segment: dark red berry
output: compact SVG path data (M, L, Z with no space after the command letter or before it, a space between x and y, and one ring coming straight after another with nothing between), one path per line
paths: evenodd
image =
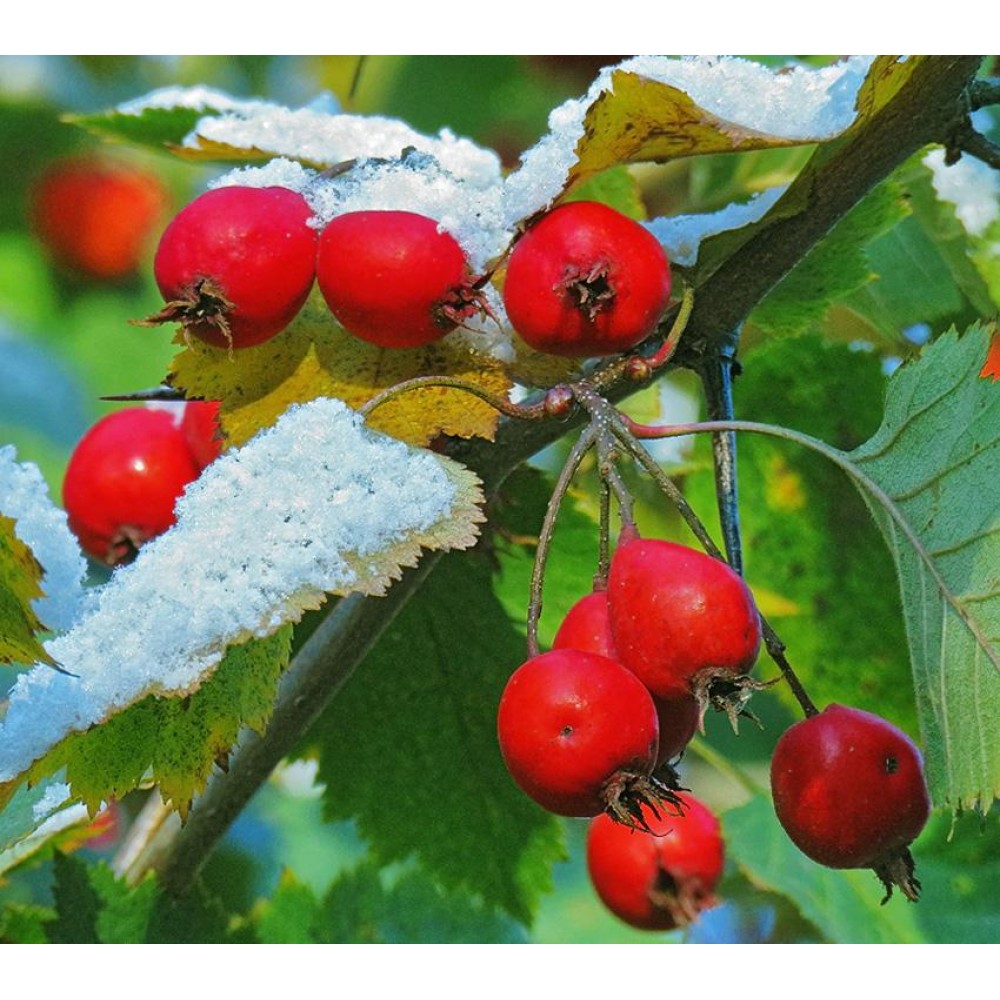
M700 688L720 680L733 681L750 671L758 655L761 638L760 618L750 592L743 579L725 563L686 546L662 540L636 538L619 545L612 558L608 582L608 596L612 633L619 660L639 677L653 693L662 698L678 698L698 693Z
M874 868L888 888L898 884L909 898L915 898L920 886L913 877L913 865L907 848L920 833L929 818L930 804L920 751L907 735L883 718L863 710L832 704L820 713L790 726L778 741L771 762L771 784L776 814L787 835L806 856L830 868Z
M287 327L303 305L314 282L317 232L308 224L313 214L302 195L281 187L222 187L204 193L180 211L162 234L154 262L154 274L168 306L145 323L181 322L187 332L217 347L244 348L265 342Z
M331 311L342 326L358 338L384 348L412 348L424 346L440 339L483 309L481 293L474 287L465 253L452 235L440 229L437 221L410 211L368 211L349 212L332 219L321 233L317 261L317 281Z
M634 783L643 784L655 765L658 742L658 725L655 707L645 687L621 665L605 657L577 650L554 650L529 659L516 670L505 687L498 710L498 737L503 757L511 775L524 792L549 811L566 816L593 816L608 808L616 812L622 799L628 799Z
M554 638L553 648L569 648L583 650L619 660L612 635L607 595L607 591L595 591L578 600L567 613ZM678 758L697 731L700 712L696 699L690 695L667 699L653 695L653 699L658 715L660 740L657 762L661 763Z
M627 351L652 334L668 304L671 285L670 269L665 253L656 239L641 224L602 204L594 202L570 202L553 209L528 229L515 244L508 262L502 295L508 316L515 330L530 346L545 353L581 357L606 355Z
M84 551L95 560L111 565L130 560L144 542L164 532L174 524L174 505L184 488L198 476L200 470L175 415L164 409L133 407L108 414L91 427L75 448L68 463L63 486L63 498L71 530L75 533Z
M185 402L181 424L182 431L198 465L203 469L217 458L222 453L223 441L219 420L220 404L214 401L205 401L194 400Z
M157 175L126 164L90 155L57 161L43 174L31 192L30 214L35 233L57 263L61 266L98 281L114 281L134 273L145 258L158 224L169 203L169 194Z
M588 870L592 884L604 904L620 919L640 929L668 930L687 925L715 901L713 893L724 868L724 848L718 821L711 811L692 795L685 793L678 796L681 815L663 811L657 816L644 809L648 830L630 829L603 816L596 817L589 826L586 853Z

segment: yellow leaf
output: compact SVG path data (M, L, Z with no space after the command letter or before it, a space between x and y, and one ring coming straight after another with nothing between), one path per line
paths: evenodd
M271 426L290 405L323 396L338 398L356 410L381 390L417 376L446 375L472 382L493 394L505 397L512 383L500 363L474 352L461 337L451 336L423 348L391 350L379 348L350 335L334 321L317 291L290 327L271 340L259 346L233 352L209 346L193 338L173 362L167 379L188 396L221 400L221 425L232 445L244 444L261 428ZM381 405L367 421L372 428L418 446L430 443L439 433L466 438L479 436L492 440L499 416L495 408L459 389L422 388Z
M802 145L812 140L775 137L725 120L702 108L683 91L673 86L624 71L616 71L612 77L612 90L603 92L586 112L585 131L576 148L578 161L570 171L567 188L600 171L622 163L661 162L690 156Z

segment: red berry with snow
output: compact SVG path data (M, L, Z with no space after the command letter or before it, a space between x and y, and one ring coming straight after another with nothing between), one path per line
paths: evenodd
M668 260L658 241L641 224L607 206L594 202L570 202L553 209L527 230L515 244L508 262L503 289L504 306L515 330L532 348L550 354L583 357L613 354L629 350L653 333L668 304L672 280Z
M372 210L346 213L331 220L321 234L317 259L317 281L328 306L340 324L354 336L383 348L416 348L435 342L484 309L482 297L471 277L466 255L453 235L440 229L436 220L413 212Z
M724 868L724 848L718 821L712 812L691 794L678 795L681 816L668 811L655 815L644 809L648 830L627 828L613 822L606 816L598 816L591 822L588 832L586 854L589 877L599 897L612 913L634 927L650 930L668 930L687 925L715 901L713 893Z
M99 562L113 565L130 560L145 541L163 533L175 523L174 506L179 496L200 471L176 416L167 410L133 406L107 415L91 427L74 449L67 466L63 487L63 497L70 527L86 553Z
M920 885L913 877L913 864L908 849L928 821L930 804L920 751L905 733L878 715L833 703L821 712L789 727L778 741L771 761L771 783L775 810L780 823L796 846L812 860L831 868L874 868L888 889L897 884L909 898L916 898Z
M280 187L222 187L204 193L180 211L162 234L154 261L154 275L168 306L146 323L181 322L187 332L214 346L239 349L261 344L285 329L307 299L315 277L317 231L308 224L313 212L299 193Z

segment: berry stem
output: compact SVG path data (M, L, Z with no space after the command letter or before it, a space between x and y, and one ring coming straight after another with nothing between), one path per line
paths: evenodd
M584 429L568 455L550 497L539 535L532 573L527 622L527 646L529 658L539 655L538 626L542 610L544 574L558 512L571 482L585 455L594 445L596 433L593 424Z
M528 406L514 403L471 382L456 377L436 376L419 376L386 388L371 398L359 409L359 413L366 418L376 409L386 403L409 392L425 388L450 388L466 392L482 400L504 415L520 419L537 420L547 416L542 402Z
M662 344L653 355L646 359L651 371L655 371L670 361L674 354L694 308L694 291L692 286L685 284L679 309L668 333Z

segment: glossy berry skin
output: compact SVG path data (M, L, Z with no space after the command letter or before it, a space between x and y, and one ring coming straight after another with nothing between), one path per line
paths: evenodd
M205 192L180 211L163 232L154 259L154 276L168 306L152 322L180 321L187 332L216 347L239 349L258 345L272 338L290 323L305 302L314 281L317 231L308 224L313 212L299 193L279 187L222 187Z
M920 833L929 817L930 805L920 752L907 735L883 718L855 708L832 704L818 714L790 726L778 741L771 762L771 783L776 815L790 838L806 856L830 868L862 868L876 866L889 854L906 848Z
M724 848L718 821L712 812L693 796L687 793L679 795L683 808L682 816L662 812L657 818L647 808L644 813L652 833L638 829L632 830L603 816L596 817L589 826L586 849L588 873L598 895L611 912L628 924L645 930L670 930L688 923L714 902L713 893L724 868Z
M82 156L57 161L39 178L30 195L30 213L33 230L58 265L92 280L110 282L122 279L136 272L144 259L169 200L167 189L156 175L125 164L93 156Z
M571 202L555 208L530 227L515 244L508 261L502 296L511 324L525 342L543 353L579 357L601 356L627 351L652 334L668 304L671 285L670 267L660 243L641 224L602 204L594 202Z
M185 403L181 423L181 430L198 465L201 470L215 460L222 452L223 441L219 421L220 404L215 401L192 400Z
M601 796L607 783L624 771L649 775L655 763L658 741L658 724L655 708L646 689L621 665L602 656L577 650L553 650L527 660L511 676L502 695L498 711L498 739L506 766L523 791L547 810L563 816L595 816L608 804Z
M659 539L633 539L619 545L612 558L607 584L612 633L620 661L635 673L652 692L661 698L679 698L693 693L693 683L707 671L733 677L749 673L758 655L761 638L761 622L750 591L739 575L723 562L686 546Z
M436 220L410 211L371 211L349 212L331 219L321 234L317 259L317 281L328 306L340 324L354 336L383 348L414 348L428 345L452 331L458 323L478 312L477 295L471 288L466 255L452 234L439 230Z
M165 409L133 407L110 413L95 423L78 443L69 460L63 486L63 497L70 527L86 553L99 562L112 565L129 560L145 541L162 533L174 524L174 504L185 488L201 471L180 428L178 417Z
M567 613L553 640L553 649L568 648L583 650L619 660L612 633L607 595L607 591L593 591L577 601ZM657 764L673 760L681 754L696 732L700 715L697 701L690 694L667 699L653 696L659 723L659 745Z

